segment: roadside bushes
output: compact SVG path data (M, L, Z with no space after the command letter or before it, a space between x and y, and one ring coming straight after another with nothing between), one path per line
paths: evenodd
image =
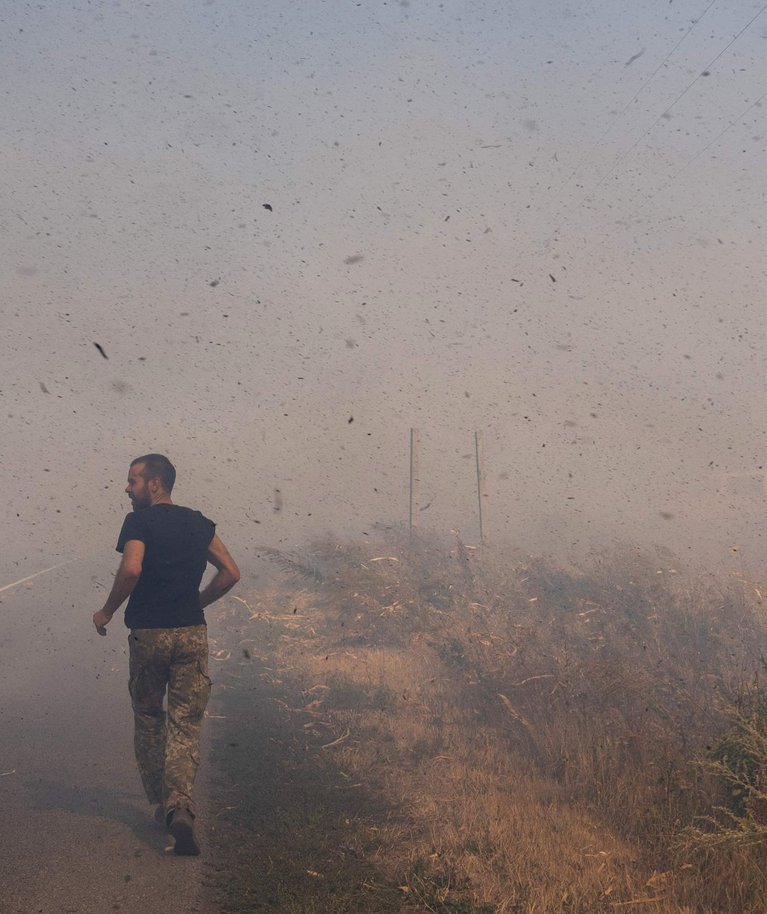
M760 684L765 627L759 587L741 577L717 578L682 570L668 552L646 553L629 546L603 551L578 567L509 550L473 547L454 539L389 537L375 543L315 542L299 555L274 555L282 575L259 599L258 624L271 632L267 679L308 698L303 712L298 699L275 698L305 734L316 732L325 771L331 757L338 770L338 792L362 786L397 814L360 826L359 845L370 847L380 872L389 872L399 911L420 903L425 910L589 914L631 903L655 914L762 913L767 907L767 696Z

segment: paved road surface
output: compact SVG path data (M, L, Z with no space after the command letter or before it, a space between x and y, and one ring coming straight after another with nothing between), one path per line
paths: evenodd
M93 611L102 604L118 557L74 563L0 594L0 801L0 914L160 914L213 914L199 893L206 870L204 828L200 829L204 856L184 859L166 851L172 840L152 819L152 809L144 798L133 758L131 713L127 688L127 634L120 613L109 626L107 638L97 636L90 620ZM198 786L201 819L205 817L204 764Z

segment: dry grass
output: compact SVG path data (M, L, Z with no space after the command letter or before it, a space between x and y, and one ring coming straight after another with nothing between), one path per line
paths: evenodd
M629 549L596 558L586 569L567 569L541 560L475 551L460 543L386 541L382 544L317 543L302 556L273 554L279 572L267 591L228 600L214 626L220 634L217 684L226 716L216 750L221 808L213 836L225 865L216 887L225 911L348 912L432 911L441 914L589 914L636 909L653 914L753 914L766 910L767 880L763 865L767 815L767 705L754 678L761 667L758 647L764 636L759 590L741 581L707 582L682 574L668 555L646 556Z

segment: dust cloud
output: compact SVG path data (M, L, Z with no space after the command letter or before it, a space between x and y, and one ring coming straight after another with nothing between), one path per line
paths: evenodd
M409 430L419 430L416 521L478 540L473 433L483 436L485 532L490 540L536 552L573 552L616 540L667 545L692 561L761 565L764 462L761 382L767 330L761 252L767 19L753 3L727 9L693 2L590 5L431 2L179 3L161 4L6 4L2 13L3 163L3 460L7 505L0 586L65 559L99 556L108 577L114 539L128 504L122 492L128 461L149 450L167 452L180 470L176 499L209 513L245 568L261 547L286 548L326 532L351 539L408 522Z

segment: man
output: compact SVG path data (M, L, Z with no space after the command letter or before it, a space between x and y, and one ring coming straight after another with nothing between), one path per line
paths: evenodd
M135 459L130 466L126 490L134 510L125 517L116 548L123 555L109 597L92 618L99 635L106 635L106 626L126 598L130 598L124 615L129 634L130 670L129 687L134 714L136 759L148 801L158 805L154 817L165 824L175 839L175 854L196 855L201 852L194 833L195 810L191 794L199 760L200 727L209 695L207 630L203 610L235 586L240 576L236 563L215 533L215 524L197 511L174 504L170 497L177 473L166 456L149 454ZM218 570L202 593L199 587L208 561ZM167 697L167 714L162 705Z

